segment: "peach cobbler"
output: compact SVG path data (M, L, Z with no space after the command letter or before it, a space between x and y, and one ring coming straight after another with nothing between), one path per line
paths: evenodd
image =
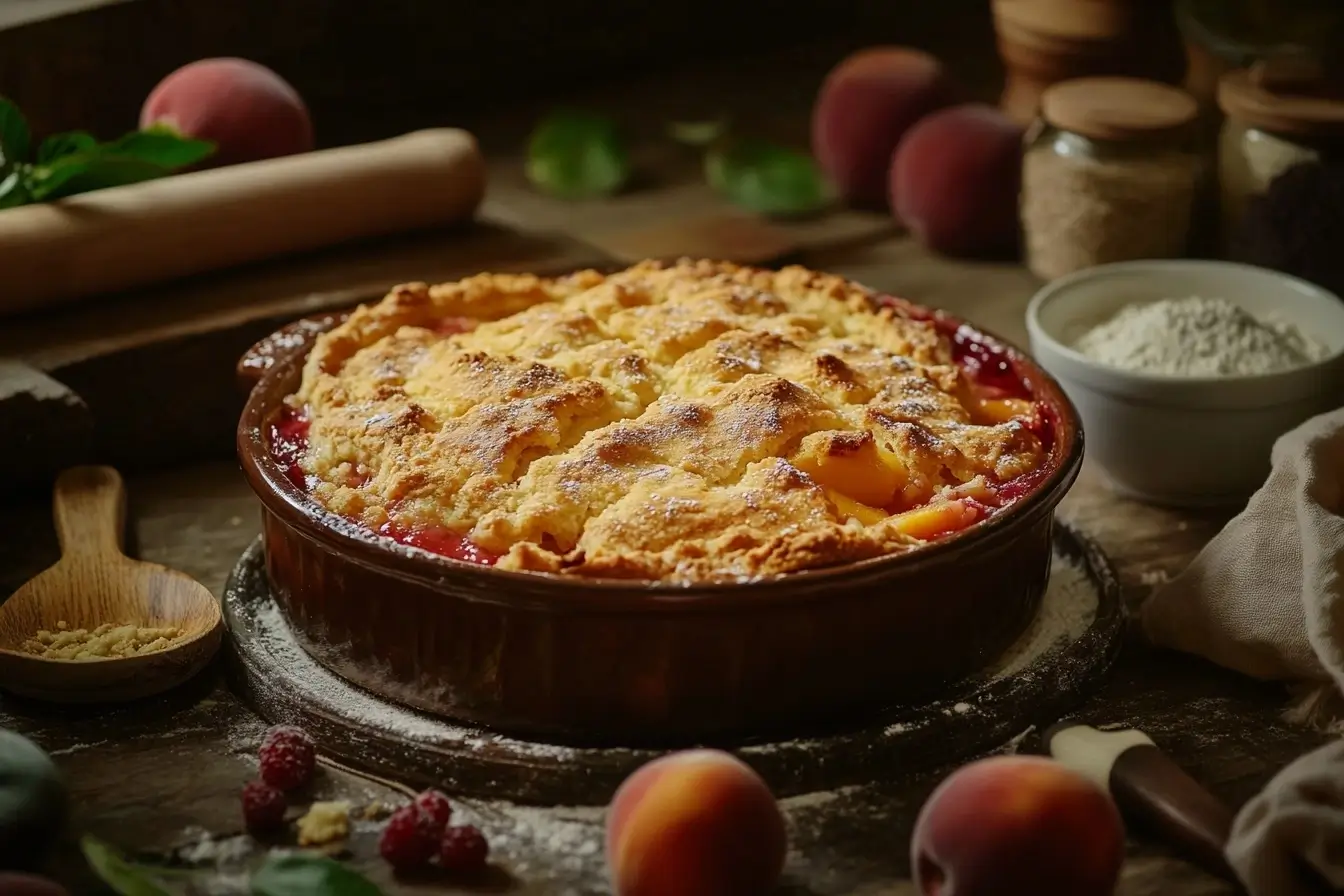
M406 544L504 569L691 583L750 579L902 552L967 527L1022 496L1041 479L1054 430L1048 407L1037 405L1003 351L913 305L883 298L850 281L798 267L773 271L702 261L646 262L610 275L587 271L553 279L524 275L482 275L446 285L402 285L318 338L304 368L301 386L269 429L272 456L325 508Z

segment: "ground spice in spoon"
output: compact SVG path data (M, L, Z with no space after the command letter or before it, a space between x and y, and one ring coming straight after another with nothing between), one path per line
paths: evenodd
M158 652L167 648L184 634L182 629L174 627L143 627L128 623L98 625L95 629L70 628L67 622L57 622L56 631L40 630L20 646L24 652L46 659L89 660L130 657Z

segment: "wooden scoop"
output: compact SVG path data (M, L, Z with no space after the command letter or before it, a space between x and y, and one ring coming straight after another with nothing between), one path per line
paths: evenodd
M210 591L187 575L156 564L129 559L123 552L125 490L121 475L109 467L76 467L61 473L55 485L54 516L62 553L61 560L25 584L0 606L0 687L22 696L67 703L86 703L131 700L159 693L186 681L204 668L219 647L223 629L220 607ZM24 651L22 645L42 630L56 632L60 622L70 629L94 629L106 623L181 629L183 633L162 650L129 656L74 660L46 658Z

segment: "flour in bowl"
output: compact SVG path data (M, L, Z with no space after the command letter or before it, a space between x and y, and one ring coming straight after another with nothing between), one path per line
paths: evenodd
M1189 297L1126 306L1108 320L1090 329L1074 346L1083 355L1102 364L1132 372L1197 377L1238 376L1275 373L1321 360L1331 351L1303 334L1296 326L1285 321L1257 317L1229 301L1218 298Z

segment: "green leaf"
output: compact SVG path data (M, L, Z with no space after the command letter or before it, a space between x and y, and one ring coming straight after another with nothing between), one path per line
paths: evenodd
M0 180L0 210L25 205L34 201L29 191L25 177L27 167L22 165L14 168Z
M178 169L198 162L214 152L214 143L185 138L166 128L156 127L143 131L134 132L110 143L90 145L78 132L60 137L69 139L67 146L73 146L73 151L61 152L63 146L52 147L54 157L32 168L28 180L33 200L46 201L110 187L132 184L167 176Z
M162 887L145 869L126 860L108 845L87 834L81 841L81 849L90 866L107 885L121 896L173 896L170 892Z
M710 149L705 158L706 177L711 187L735 204L765 215L800 215L820 211L832 201L832 193L814 160L807 154L759 140L743 139Z
M329 858L305 854L291 854L280 856L271 856L252 876L250 885L253 896L383 896L378 887L359 873Z
M10 100L0 96L0 153L6 166L28 161L29 157L31 137L27 121L17 106Z
M668 127L668 132L672 139L685 145L697 147L708 147L726 136L729 129L729 123L726 117L714 120L697 122L673 122Z
M88 133L81 131L74 131L66 133L52 135L45 139L39 146L36 159L37 164L47 164L59 158L76 153L88 151L97 145L96 139Z
M29 181L33 198L38 201L47 201L105 188L137 183L162 177L172 173L171 169L136 159L108 157L80 153L63 157L46 166L34 166Z
M123 158L156 165L171 170L190 166L204 160L214 153L216 146L212 142L188 138L164 126L154 126L147 129L130 133L113 142L97 146L99 156Z
M559 111L544 119L533 132L529 141L526 176L539 189L565 199L588 198L615 193L628 181L631 171L628 149L615 122L600 115L579 111Z

